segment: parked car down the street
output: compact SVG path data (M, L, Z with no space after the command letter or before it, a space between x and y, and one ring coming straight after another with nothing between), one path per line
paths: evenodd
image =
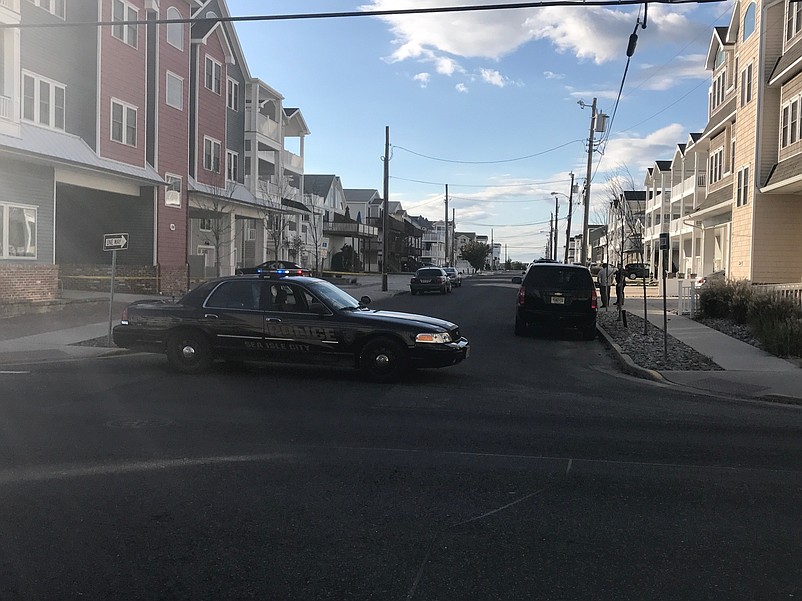
M177 303L141 301L128 305L124 310L120 324L113 328L114 343L119 347L148 352L165 353L171 366L181 373L196 373L206 371L215 359L321 365L339 364L357 368L371 381L386 382L401 379L410 368L434 368L455 365L469 356L469 345L455 323L429 316L369 309L370 297L357 300L330 282L315 278L297 276L247 275L210 279L188 293Z
M650 277L650 273L648 265L641 263L632 263L624 265L624 274L626 278L631 279L642 278L647 279Z
M462 283L462 277L460 273L453 267L444 267L443 269L447 274L450 280L452 287L461 287Z
M410 291L411 295L427 292L437 292L444 294L451 292L452 288L451 280L445 270L439 267L426 267L417 270L415 274L410 281Z

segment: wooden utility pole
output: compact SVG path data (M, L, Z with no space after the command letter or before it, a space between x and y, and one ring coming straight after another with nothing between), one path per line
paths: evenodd
M448 265L449 257L449 240L448 223L449 225L448 216L448 203L449 199L448 194L448 184L445 184L445 237L444 260Z
M592 169L592 163L594 147L594 139L595 125L597 106L597 98L594 97L592 102L588 144L588 150L586 180L585 184L584 205L583 233L582 244L581 261L583 265L587 265L587 256L589 221L590 193L591 189Z
M570 172L571 181L571 185L569 191L569 205L567 218L566 237L565 249L564 258L564 263L567 264L568 262L569 247L571 232L572 207L572 203L574 183L574 176L573 172Z
M388 286L387 267L389 259L388 239L389 239L388 233L389 221L388 211L389 203L388 199L389 195L389 155L390 139L389 126L386 126L386 130L385 153L383 159L384 163L383 180L383 213L382 258L382 291L388 291Z
M455 251L456 243L456 233L455 210L456 209L452 208L452 227L451 250L451 259L450 264L453 268L455 266L456 256L456 249Z

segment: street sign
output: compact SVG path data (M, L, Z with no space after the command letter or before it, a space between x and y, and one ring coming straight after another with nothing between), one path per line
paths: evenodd
M660 233L659 238L659 250L669 250L669 233Z
M103 250L105 251L128 250L129 234L127 233L114 233L112 234L104 234L103 243Z

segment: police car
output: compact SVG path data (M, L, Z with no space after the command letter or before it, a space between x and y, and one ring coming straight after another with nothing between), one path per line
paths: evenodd
M171 366L182 373L197 373L207 370L215 359L316 364L345 364L361 370L368 379L381 382L397 380L413 367L443 367L457 364L469 356L469 344L454 323L428 316L369 309L370 298L364 295L359 301L331 283L320 279L273 272L251 275L228 276L207 281L188 293L176 303L138 301L124 308L120 324L113 328L114 343L120 347L140 351L165 353Z

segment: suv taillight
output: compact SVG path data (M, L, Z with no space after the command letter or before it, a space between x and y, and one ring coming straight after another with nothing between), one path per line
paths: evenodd
M592 291L591 302L591 308L593 309L597 309L597 300L598 298L597 293L595 287L594 287Z
M128 319L128 307L126 306L127 307L123 308L121 316L121 321L127 321Z
M524 305L525 303L525 289L522 285L519 289L518 296L518 304L520 305Z

